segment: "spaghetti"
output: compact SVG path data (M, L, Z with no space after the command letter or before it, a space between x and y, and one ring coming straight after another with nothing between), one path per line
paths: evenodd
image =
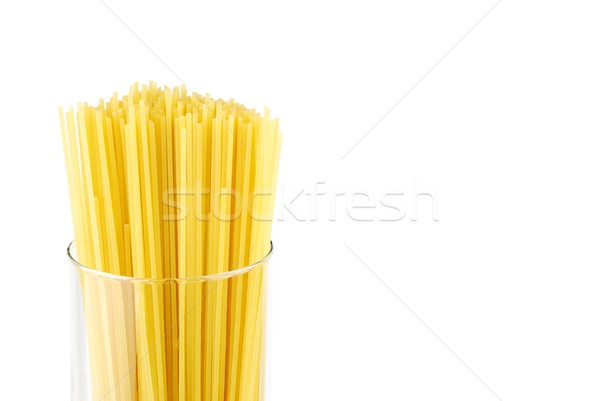
M161 285L135 285L126 289L118 283L81 276L94 400L134 400L260 400L263 396L262 354L264 350L264 269L256 269L236 278L185 285L178 279L223 273L254 263L270 252L270 239L281 142L278 120L271 118L267 108L262 115L233 101L216 100L187 91L185 87L161 88L151 82L147 85L133 84L127 95L120 97L116 93L107 101L100 100L98 105L79 104L77 108L59 112L78 260L83 265L100 272L129 277L163 280Z

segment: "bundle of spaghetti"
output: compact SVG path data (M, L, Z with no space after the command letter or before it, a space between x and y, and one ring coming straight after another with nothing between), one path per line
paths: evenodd
M270 252L270 239L281 142L278 120L271 118L267 108L262 115L233 101L216 100L187 91L185 87L161 88L151 82L147 85L133 84L126 96L115 95L93 106L84 103L59 113L61 124L78 262L102 273L142 279L130 282L81 276L94 400L193 400L214 401L261 400L264 377L265 268L258 268L226 280L186 280L191 277L210 277L256 263Z

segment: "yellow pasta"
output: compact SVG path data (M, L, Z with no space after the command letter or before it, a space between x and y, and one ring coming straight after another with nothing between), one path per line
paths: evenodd
M264 369L265 269L259 268L221 280L211 279L187 280L199 276L218 277L261 260L270 252L270 239L281 142L278 120L271 118L267 108L262 115L237 103L188 92L185 87L162 88L151 82L146 85L133 84L127 95L120 97L115 93L107 102L100 100L97 105L79 104L76 109L59 110L78 262L91 269L111 275L131 277L137 280L101 279L81 274L93 400L138 401L155 400L246 401L263 401Z

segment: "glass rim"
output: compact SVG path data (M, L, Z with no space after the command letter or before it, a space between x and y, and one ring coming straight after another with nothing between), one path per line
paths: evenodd
M257 261L248 265L223 272L197 276L166 278L143 278L120 275L99 271L84 265L77 261L72 251L76 248L75 243L75 239L69 243L66 251L69 260L75 268L85 273L92 274L104 278L126 282L150 284L150 283L179 282L197 282L222 280L243 275L255 269L269 261L274 251L273 241L270 241L270 248L266 255Z

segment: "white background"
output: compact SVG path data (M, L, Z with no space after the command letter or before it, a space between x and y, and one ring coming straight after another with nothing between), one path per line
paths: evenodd
M499 1L492 1L238 2L56 0L25 2L9 1L0 4L0 169L1 179L0 398L4 400L69 400L68 276L65 249L72 233L56 106L110 95L137 80L173 85L183 82L195 91L237 100L251 107L271 106L285 134L280 177L279 210L286 202L298 221L287 212L275 223L276 265L272 304L272 401L378 400L598 400L600 367L600 186L598 181L600 118L600 12L597 1ZM405 217L397 221L354 221L343 206L355 190L370 194L356 202L377 202L384 193L404 192ZM430 196L419 196L416 222L411 201L421 191L434 195L439 221L433 221ZM309 203L317 181L324 181L310 221ZM330 221L329 200L340 191L336 222ZM352 211L356 217L391 211L379 207ZM346 157L341 157L401 99Z

